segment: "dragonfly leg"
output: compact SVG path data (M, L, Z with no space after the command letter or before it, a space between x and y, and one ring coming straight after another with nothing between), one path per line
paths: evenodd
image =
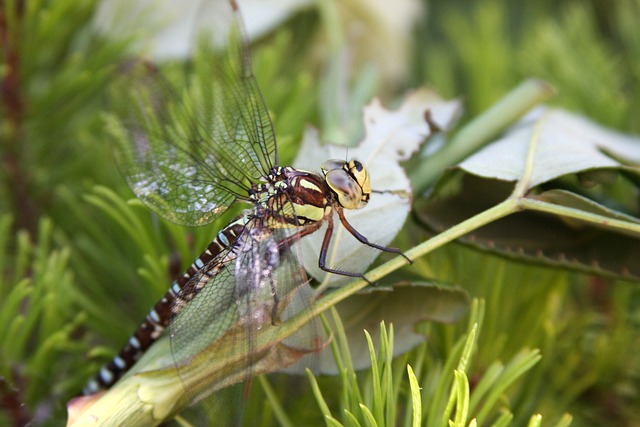
M326 258L328 249L334 229L334 225L332 216L330 215L327 219L327 227L321 248L320 253L318 264L320 269L327 272L340 275L360 278L366 281L368 284L373 286L373 284L370 280L366 278L364 274L360 273L355 273L337 269L326 267Z
M336 210L342 224L349 232L353 236L362 243L368 246L387 252L396 253L402 256L406 259L410 265L414 262L407 256L398 248L392 248L378 245L369 241L365 236L360 233L347 221L343 211L341 208L336 209Z
M271 276L269 279L271 290L272 295L274 302L272 309L271 322L273 326L276 326L276 317L278 305L280 300L279 299L273 278Z
M295 233L289 236L282 241L279 245L279 249L284 248L282 247L287 247L297 242L302 238L317 231L321 226L322 222L318 221L318 222L305 226L302 230Z

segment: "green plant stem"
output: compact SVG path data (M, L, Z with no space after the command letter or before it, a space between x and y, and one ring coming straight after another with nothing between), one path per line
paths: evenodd
M261 375L262 376L258 376L258 380L272 408L280 426L285 427L294 427L295 424L290 420L282 406L275 391L265 376Z
M543 201L532 198L523 198L518 200L518 204L521 209L531 210L548 213L561 216L580 220L597 225L603 226L612 231L618 231L634 235L640 237L640 224L628 221L620 220L577 209Z
M458 224L405 252L406 256L413 260L430 252L460 237L485 225L512 214L524 210L534 210L581 220L628 233L640 234L640 225L626 221L614 219L572 208L524 197L518 197L514 194L499 204L476 215ZM363 280L356 280L320 298L314 306L313 313L318 314L366 287L368 283ZM406 261L403 257L399 256L367 273L367 278L373 282L406 265Z
M508 199L503 202L473 217L458 224L411 249L405 252L405 255L411 259L415 259L428 253L476 229L512 213L518 210L516 201L512 199ZM314 307L315 315L320 313L351 295L366 287L368 284L366 281L359 279L339 288L323 297L318 300ZM408 264L402 255L394 258L386 263L367 273L367 277L370 281L374 282L394 271Z

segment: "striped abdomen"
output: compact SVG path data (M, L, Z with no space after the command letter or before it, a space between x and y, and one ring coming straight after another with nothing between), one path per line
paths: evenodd
M198 283L192 283L187 290L185 287L194 276L205 267L208 271L204 277L210 278L214 276L223 268L235 259L235 254L231 251L216 262L210 262L234 244L244 229L246 222L245 218L241 217L220 231L217 236L187 270L184 274L174 281L169 290L158 303L154 306L123 348L109 363L102 367L96 377L89 382L84 390L84 394L91 394L111 386L129 370L144 353L162 334L169 324L170 320L179 312L180 308L193 299L202 288Z

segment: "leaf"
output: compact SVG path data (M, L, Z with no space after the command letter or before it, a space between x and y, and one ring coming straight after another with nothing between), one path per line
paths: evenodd
M460 239L463 243L518 260L571 269L599 275L629 279L640 279L640 266L636 261L640 255L640 246L638 239L609 230L604 226L596 226L574 220L568 221L562 217L540 212L524 211L501 219L471 232ZM463 177L458 193L443 200L417 200L415 208L418 219L434 231L442 231L498 203L509 195L512 186L507 183L468 175ZM637 223L637 219L605 207L577 194L559 190L550 190L534 197L538 200L543 200L600 214L613 219L628 219Z
M638 226L640 209L637 199L640 182L640 168L630 165L640 161L640 139L610 131L563 110L536 110L507 132L506 136L485 148L462 163L458 170L446 172L428 201L418 200L415 207L420 221L437 231L443 231L509 198L519 198L523 210L473 231L462 238L464 242L517 259L564 267L601 275L630 279L640 278L640 267L635 261L640 255ZM537 208L526 201L544 204L544 212L524 210ZM514 194L512 181L519 181ZM586 214L596 219L587 221ZM611 226L612 221L623 225ZM530 170L525 172L527 162Z
M369 171L373 193L367 206L359 210L345 210L346 219L362 234L375 244L388 245L401 228L409 211L411 189L409 181L399 162L408 159L433 132L425 118L425 112L430 111L432 122L442 129L449 127L459 109L459 100L443 101L431 92L423 89L414 92L407 96L399 109L392 111L386 110L376 98L364 109L365 139L355 148L347 150L343 147L320 144L316 130L308 128L294 165L298 168L313 171L319 169L320 162L331 159L344 159L347 155L362 162ZM356 240L345 230L336 218L336 226L327 258L327 266L341 268L353 272L364 272L379 253ZM325 224L320 230L302 240L305 268L317 281L322 281L327 274L318 267L319 253L326 228ZM334 285L346 279L333 275L328 279Z
M376 343L379 339L380 321L393 325L395 333L394 356L404 353L425 340L425 335L416 332L417 327L421 322L428 321L451 323L461 318L468 310L469 302L467 293L461 289L449 286L441 286L423 282L417 283L405 283L396 284L393 288L384 287L369 288L367 292L354 295L336 305L345 330L353 365L356 370L367 368L372 365L367 344L362 335L363 330L371 331L372 339ZM325 374L338 374L334 357L328 348L320 353L320 371ZM335 325L331 321L333 330Z
M411 393L410 393L412 408L412 427L418 427L421 425L422 415L422 410L420 390L421 390L418 380L415 375L411 365L407 365L407 370L409 381Z
M640 168L627 166L628 163L640 164L640 138L617 133L597 125L580 116L558 109L544 109L540 108L533 111L525 117L501 138L465 160L458 166L463 170L481 177L510 181L517 181L524 177L526 155L533 136L538 140L533 162L533 172L528 181L527 188L531 188L562 176L595 169L614 168L632 173L640 178ZM540 134L534 136L534 128L542 119Z

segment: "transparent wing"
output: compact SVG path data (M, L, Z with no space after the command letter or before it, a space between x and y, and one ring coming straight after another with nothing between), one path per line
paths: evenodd
M270 119L252 71L241 22L237 11L224 1L215 1L216 9L206 28L200 26L197 34L195 55L189 71L181 75L190 75L189 80L182 78L174 85L164 78L155 66L141 61L126 64L111 94L110 102L114 115L110 117L109 124L116 141L116 158L125 178L137 197L160 215L173 222L184 225L198 225L211 222L221 214L237 199L245 199L252 183L259 181L277 162L275 139Z
M233 248L235 259L220 269L220 259L211 261L186 287L200 283L204 285L195 298L175 316L170 325L172 351L180 377L191 400L195 403L215 391L247 380L257 374L283 369L320 348L319 327L315 319L285 336L278 335L285 320L302 312L309 312L312 295L306 276L291 252L284 231L255 227L246 230Z

